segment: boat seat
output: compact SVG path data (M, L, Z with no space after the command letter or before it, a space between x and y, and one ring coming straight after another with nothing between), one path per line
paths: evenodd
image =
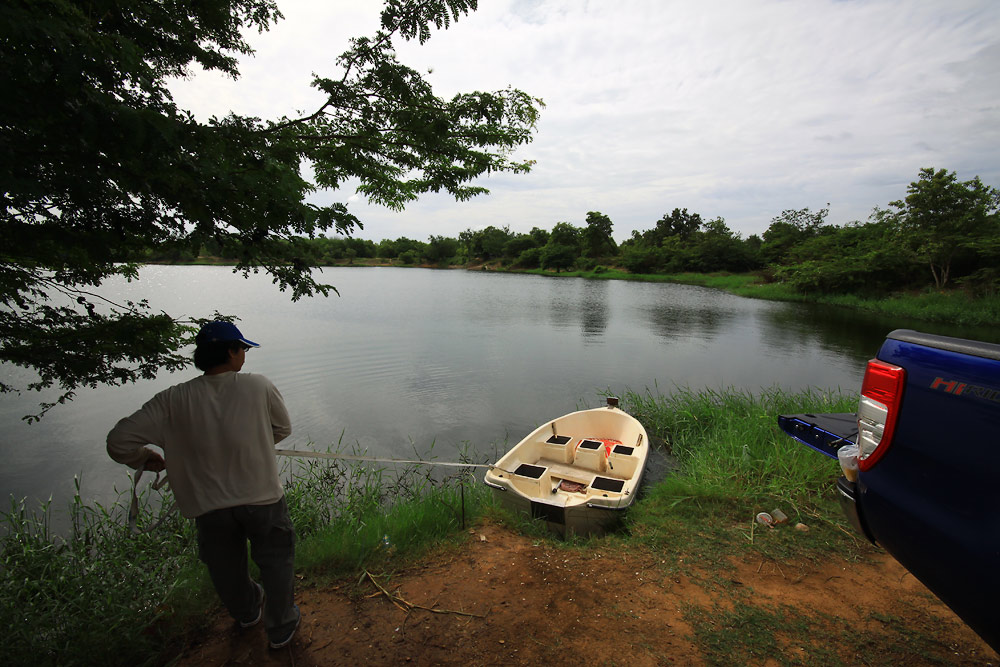
M576 445L576 439L569 436L553 435L548 437L544 444L544 451L542 457L570 465L574 464Z
M596 440L585 439L577 445L574 465L598 473L605 473L608 469L608 464L606 450L604 443Z
M571 465L546 459L542 459L537 463L547 467L552 477L577 482L589 487L596 475L594 472L582 469L576 466Z

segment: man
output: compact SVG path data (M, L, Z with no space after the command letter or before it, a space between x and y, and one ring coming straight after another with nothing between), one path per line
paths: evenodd
M230 614L243 629L254 626L263 618L271 648L280 648L290 643L300 622L300 610L294 602L294 534L278 473L273 446L291 433L290 419L280 393L265 376L241 373L247 350L260 345L246 339L234 324L216 320L205 325L196 336L195 364L204 374L158 393L138 411L119 422L107 436L107 451L114 460L127 465L157 472L166 469L178 508L183 516L196 519L199 557L206 565L216 590ZM247 539L251 547L251 555L260 570L262 586L250 578L247 561ZM162 456L148 445L162 448Z

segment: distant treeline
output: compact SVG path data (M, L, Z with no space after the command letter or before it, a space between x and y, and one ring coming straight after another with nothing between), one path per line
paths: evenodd
M874 210L868 221L835 225L826 223L828 209L786 210L776 216L762 236L733 233L721 217L707 219L679 207L661 217L648 231L634 231L631 238L618 245L612 237L613 223L605 213L587 212L583 227L558 221L550 231L535 227L528 233L512 233L508 227L463 231L458 238L432 236L425 242L404 237L377 242L354 238L295 239L307 245L309 261L316 266L351 263L356 259L379 259L401 265L487 265L515 269L602 271L615 266L636 274L692 272L757 272L767 280L785 282L804 294L883 294L889 291L960 285L975 295L994 294L1000 286L1000 191L984 185L978 177L961 183L952 171L927 169L908 187L906 198ZM149 261L189 261L195 259L193 251L179 257L175 249L167 256L151 251ZM200 254L235 260L209 241L203 244Z

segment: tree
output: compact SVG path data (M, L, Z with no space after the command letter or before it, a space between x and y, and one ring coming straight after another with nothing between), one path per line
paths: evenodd
M519 258L525 251L539 247L536 240L531 234L518 234L514 236L505 244L503 252L506 257Z
M763 235L763 244L761 249L766 261L773 263L781 263L785 261L790 250L796 245L818 234L829 211L825 208L813 213L808 207L800 210L786 210L772 220L770 225Z
M387 0L376 35L353 39L337 61L339 75L313 80L327 98L312 114L268 120L230 115L201 122L173 102L167 84L194 65L238 77L236 56L253 52L240 33L249 29L266 30L281 17L274 0L176 0L170 3L135 0L9 0L0 7L0 62L5 88L0 104L0 178L4 195L0 236L0 360L38 370L39 378L28 389L60 388L63 402L81 386L124 383L152 376L159 369L177 370L189 362L178 353L198 323L153 311L142 303L102 303L86 291L114 274L137 278L135 263L148 248L194 253L209 240L245 274L263 269L293 298L327 293L334 287L316 282L309 270L309 247L300 241L331 230L345 235L362 225L342 202L319 207L306 199L316 188L337 188L351 181L373 202L398 210L423 193L445 191L460 201L488 191L474 180L490 172L526 173L532 162L511 159L514 149L531 141L541 102L516 89L458 94L450 100L438 98L420 74L396 60L393 40L429 40L432 27L445 28L477 7L476 0ZM312 166L314 182L302 176L303 164ZM0 391L17 390L4 381Z
M397 242L389 239L383 239L378 243L376 257L383 259L394 259L399 256L400 251L397 245Z
M889 206L897 209L901 228L917 256L928 265L937 288L941 289L948 283L953 262L961 253L976 254L981 243L995 238L997 210L1000 205L1000 191L982 184L978 176L968 182L959 182L955 173L942 169L922 168L916 181L908 186L905 200L891 202Z
M599 257L616 252L617 246L612 236L612 222L609 217L599 212L588 212L586 218L587 227L582 232L585 250L590 257Z
M505 246L513 237L508 227L498 228L490 224L485 229L477 231L467 230L461 233L459 238L460 242L466 249L467 255L471 258L476 257L485 260L495 259L503 257Z
M548 241L550 235L548 231L537 227L532 227L529 234L534 240L537 247L544 246Z
M429 262L438 264L447 262L457 254L459 245L456 239L441 236L431 235L424 251L424 256Z
M538 247L531 247L521 252L515 260L515 264L524 268L538 268L541 264L541 260L542 248Z
M696 213L688 213L687 209L675 208L671 214L662 216L653 229L644 233L643 237L646 241L658 246L662 244L664 239L674 237L685 239L698 230L702 224L701 216Z
M572 267L578 255L577 249L573 246L560 243L550 242L540 250L539 260L541 268L548 270L555 269L557 273L564 269L568 269Z
M393 246L397 257L401 257L405 253L410 253L415 259L409 263L414 263L424 252L426 245L419 241L405 237L400 237L393 242Z
M652 246L644 242L634 242L627 245L623 244L621 260L623 266L631 273L654 273L662 269L664 262L663 255L659 247Z
M824 227L822 232L798 244L790 256L790 262L777 270L777 277L789 283L796 291L807 294L847 294L880 295L911 284L915 268L911 254L897 241L898 233L895 225L876 212L867 224L853 223L843 227Z
M685 269L705 272L720 271L742 272L754 268L754 260L749 249L737 233L732 232L720 216L703 223L702 230L691 236L689 265Z
M564 269L568 269L573 266L580 253L580 242L581 230L566 222L560 222L555 224L548 238L546 245L540 249L539 260L541 268L548 270L555 269L557 273Z
M547 245L562 245L570 247L577 251L580 243L581 231L570 223L564 222L559 222L554 225L547 241Z

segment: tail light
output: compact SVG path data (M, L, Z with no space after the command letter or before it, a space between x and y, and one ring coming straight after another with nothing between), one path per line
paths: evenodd
M900 410L903 392L905 385L906 371L901 367L873 359L868 362L863 382L858 411L858 466L861 471L869 470L885 453L891 444Z

